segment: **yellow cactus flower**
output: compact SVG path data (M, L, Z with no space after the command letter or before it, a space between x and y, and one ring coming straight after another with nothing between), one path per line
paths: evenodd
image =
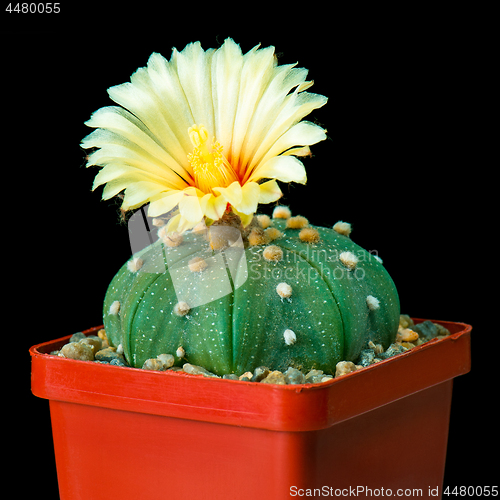
M278 66L273 47L262 49L257 46L244 55L233 39L227 39L219 49L204 51L199 42L189 44L180 53L174 48L170 62L156 52L151 55L146 67L138 69L132 76L130 82L107 89L111 99L119 105L100 108L85 124L96 129L83 140L82 147L95 149L89 155L87 164L102 167L95 179L93 189L105 183L102 199L108 199L124 191L122 210L136 209L149 202L148 216L156 217L178 208L177 214L170 219L167 230L180 232L192 228L205 217L214 220L220 219L229 205L241 218L244 225L249 223L259 204L276 201L282 194L276 181L306 183L304 164L296 157L309 154L309 146L326 138L325 130L309 121L300 121L313 110L324 105L328 98L304 91L314 83L306 80L307 70L294 64Z

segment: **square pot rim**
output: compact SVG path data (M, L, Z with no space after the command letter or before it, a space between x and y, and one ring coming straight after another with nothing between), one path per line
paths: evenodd
M64 358L48 354L57 347L66 343L71 335L34 345L30 349L32 360L32 391L35 396L47 399L178 418L283 431L302 431L322 429L451 379L470 370L470 334L472 326L465 323L431 320L450 329L450 335L439 339L433 339L398 355L323 383L289 385L267 384L193 375L178 371L148 371L140 369ZM95 334L103 326L98 326L82 331L87 335ZM416 324L427 320L420 318L412 318Z

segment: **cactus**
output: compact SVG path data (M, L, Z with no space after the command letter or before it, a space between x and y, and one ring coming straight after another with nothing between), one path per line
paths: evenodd
M350 225L338 222L333 229L313 226L303 217L291 217L288 208L276 207L272 221L266 216L255 217L247 228L239 227L243 237L238 245L232 232L239 223L233 220L203 231L189 231L180 236L163 233L160 239L137 254L120 269L109 286L104 303L104 325L111 344L123 347L125 357L132 366L141 367L146 360L163 353L173 354L177 366L187 362L201 366L218 375L233 373L239 375L263 365L271 369L284 371L290 366L303 370L318 369L334 374L336 364L341 360L354 361L370 340L386 348L395 340L399 319L399 302L396 288L380 260L354 243L350 237ZM215 299L195 305L203 296Z
M199 365L216 374L240 374L263 365L275 371L290 367L304 370L319 369L333 374L337 361L354 361L369 340L387 347L397 334L399 311L397 291L381 263L350 240L350 225L338 222L333 229L314 227L302 216L292 217L288 207L278 206L273 213L273 221L267 216L254 216L259 204L274 203L283 196L278 182L306 184L306 169L300 158L310 156L310 147L327 138L325 128L303 118L328 102L326 96L308 92L314 81L307 81L308 70L291 65L279 65L273 47L255 47L245 54L232 39L226 39L219 49L203 50L199 41L188 45L180 52L174 49L170 61L153 52L146 66L135 71L128 83L109 88L108 93L117 106L106 106L94 112L86 124L95 129L82 141L82 147L91 150L86 165L100 167L92 188L104 185L102 199L121 196L123 213L148 204L148 217L169 217L168 224L159 229L160 240L135 253L112 280L104 300L104 325L112 345L121 346L130 365L137 367L161 354L172 355L176 365L187 363Z

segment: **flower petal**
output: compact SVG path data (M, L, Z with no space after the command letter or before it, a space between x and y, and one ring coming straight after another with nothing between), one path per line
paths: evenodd
M174 120L176 113L175 109L177 106L171 102L164 102L152 91L146 68L139 68L131 78L131 82L115 86L108 89L108 93L111 99L128 110L140 120L148 130L150 135L169 152L171 156L181 164L186 163L186 152L170 125ZM167 113L163 112L168 109Z
M281 154L284 156L288 155L301 156L309 156L311 155L311 151L309 147L310 146L303 146L305 147L291 148Z
M279 199L283 194L276 181L275 180L271 180L266 182L259 185L260 193L258 202L266 204L273 202Z
M136 182L131 184L126 188L122 206L122 210L128 210L136 208L148 202L151 197L156 195L165 189L165 187L157 183L144 181Z
M327 98L321 95L307 92L299 92L297 88L292 94L288 95L284 101L279 113L276 117L271 127L268 127L268 131L265 137L261 139L260 144L252 159L247 167L248 170L252 170L262 163L263 158L284 133L300 121L305 116L313 110L322 106L327 102Z
M107 200L115 196L119 193L125 189L134 182L141 180L133 176L130 177L126 176L122 176L117 179L111 180L106 183L103 189L102 196L102 200Z
M260 196L260 186L255 182L248 182L242 186L242 198L240 203L233 205L238 211L248 215L256 212Z
M202 220L204 214L201 208L200 203L198 196L185 195L179 202L179 208L181 216L187 220L187 221L196 223Z
M168 212L178 205L180 201L185 195L183 191L176 190L165 193L162 197L151 202L148 209L148 216L153 217L157 217Z
M233 207L232 210L235 214L239 216L243 227L247 227L251 222L253 219L253 213L247 214L240 212Z
M181 214L177 214L169 220L167 224L165 229L167 233L174 232L182 233L187 230L191 229L196 226L197 222L192 222L184 218Z
M125 146L113 144L106 144L96 151L89 155L87 166L96 165L108 167L114 164L124 165L132 167L145 173L153 176L161 182L165 183L172 188L178 189L182 189L187 186L186 181L165 165L160 163L146 153L139 152Z
M176 68L180 84L187 100L193 116L193 121L191 125L195 123L204 125L212 136L215 134L211 85L211 61L214 50L210 49L205 52L202 48L200 42L189 43L180 53L174 48L172 55L172 63Z
M275 65L274 47L268 47L264 49L258 50L258 45L244 55L244 61L242 69L241 76L238 106L234 122L231 149L228 153L230 162L232 161L238 169L239 163L239 159L244 142L247 138L248 127L257 106L268 84L272 69Z
M159 100L163 104L159 109L168 122L171 129L178 141L185 154L191 152L192 145L188 135L186 133L187 129L195 123L190 107L179 79L175 64L166 60L163 56L157 53L153 53L150 57L148 61L147 69L150 80L151 89L155 92Z
M212 60L212 87L215 127L215 135L217 139L223 147L225 152L230 152L233 132L233 126L239 100L240 82L243 59L241 48L232 39L228 38L220 48L214 54Z
M110 142L114 144L121 144L139 148L182 176L186 177L187 171L192 174L191 167L184 151L178 152L179 158L175 159L168 152L167 144L160 145L161 143L144 124L133 115L126 110L115 106L108 106L100 109L93 113L91 117L85 124L91 127L100 127L82 140L82 148L100 147Z
M235 181L226 188L220 187L214 187L212 191L218 192L224 197L227 202L234 206L238 206L241 203L243 194L242 195L242 190L241 186L238 181Z
M92 190L94 190L101 185L117 179L121 177L129 179L132 176L136 175L132 181L134 182L147 179L144 173L133 167L127 165L117 164L113 164L105 167L100 170L94 179Z
M217 220L221 218L225 211L227 204L226 199L222 196L217 197L210 193L203 196L200 200L200 205L203 212L206 216L213 220Z
M295 68L296 64L280 66L273 67L269 73L268 80L270 80L254 112L247 131L247 136L240 155L240 163L248 165L275 122L280 113L290 91L295 87L305 80L308 71L303 68Z
M271 158L279 155L285 151L295 146L310 146L326 139L326 134L324 129L308 121L303 121L293 126L278 139L268 151L262 159L261 162L262 164Z
M305 169L301 161L293 156L278 156L272 158L254 171L250 177L249 181L256 181L263 178L267 178L280 180L284 182L295 182L305 184L307 179Z

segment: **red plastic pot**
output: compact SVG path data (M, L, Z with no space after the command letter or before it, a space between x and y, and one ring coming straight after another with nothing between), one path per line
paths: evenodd
M470 325L438 321L452 332L449 337L431 341L403 354L322 384L281 386L208 378L176 372L156 372L66 359L46 354L68 342L68 337L32 346L32 391L37 396L49 399L59 486L61 499L94 499L192 498L223 500L274 500L304 496L367 496L398 495L398 489L421 489L421 498L431 497L429 489L441 491L445 463L453 378L470 370ZM99 327L84 332L92 335Z

